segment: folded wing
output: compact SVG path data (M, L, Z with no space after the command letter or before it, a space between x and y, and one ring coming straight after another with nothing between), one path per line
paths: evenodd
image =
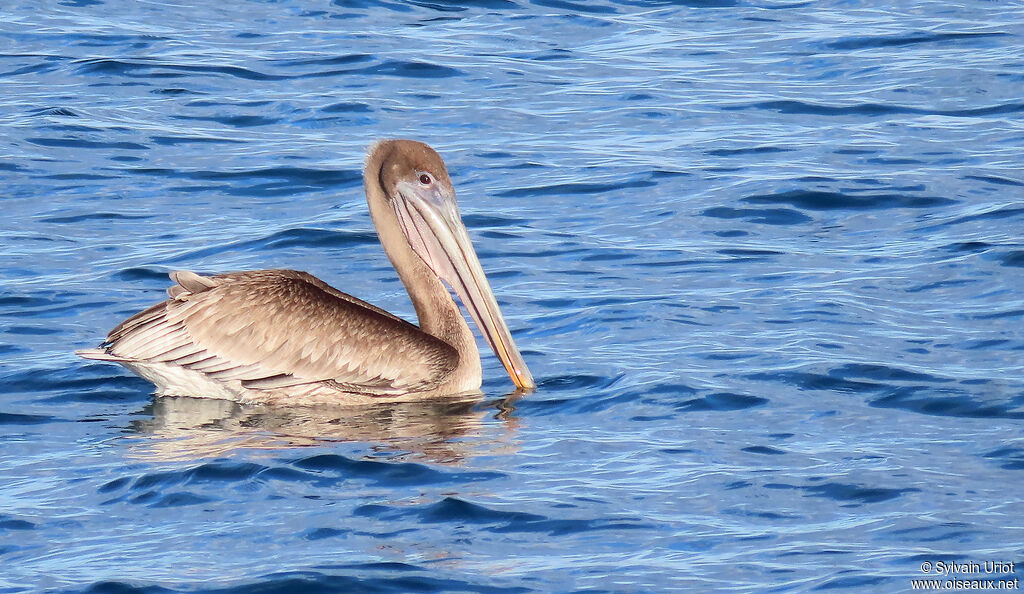
M217 381L238 380L245 389L269 390L317 383L340 391L383 395L435 389L458 365L458 355L453 347L383 310L341 292L307 273L288 270L263 270L204 277L190 272L173 272L171 278L177 283L168 290L171 298L132 317L111 331L101 351L85 351L82 356L119 361L172 364L202 373Z

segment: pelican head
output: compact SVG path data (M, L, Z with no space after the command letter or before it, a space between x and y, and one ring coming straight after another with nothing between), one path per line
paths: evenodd
M535 389L534 380L515 344L462 221L456 201L455 191L445 165L439 154L426 144L409 140L383 140L370 147L366 176L368 202L380 235L393 261L397 258L389 249L378 213L382 210L393 212L405 241L414 254L440 279L454 291L517 387L522 390ZM370 192L372 182L378 183L380 192ZM388 204L385 209L374 202L382 199ZM379 164L379 169L371 170L371 164Z

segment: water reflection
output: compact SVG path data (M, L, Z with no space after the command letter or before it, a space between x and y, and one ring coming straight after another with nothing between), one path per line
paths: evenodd
M472 456L507 454L516 452L515 434L520 421L514 414L515 395L488 402L478 395L461 395L416 402L379 403L363 406L343 406L291 407L268 405L247 405L225 400L181 397L158 397L141 412L152 417L133 421L129 429L142 438L132 445L132 456L149 459L177 460L224 456L238 449L266 449L273 450L319 446L333 442L370 442L377 450L395 452L398 457L455 465Z

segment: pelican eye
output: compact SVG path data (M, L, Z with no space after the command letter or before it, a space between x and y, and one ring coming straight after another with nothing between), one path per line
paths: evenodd
M424 173L419 176L419 179L420 183L426 186L431 184L433 180L429 174Z

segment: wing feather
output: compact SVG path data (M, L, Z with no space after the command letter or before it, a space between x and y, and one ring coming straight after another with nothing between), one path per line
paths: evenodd
M181 270L170 275L177 284L169 290L171 298L128 319L113 330L104 345L106 354L133 361L168 363L199 371L218 381L239 381L247 389L267 390L315 384L346 392L381 394L426 390L437 386L457 367L457 353L453 347L383 310L341 292L306 273L288 270L269 270L234 273L205 277Z

